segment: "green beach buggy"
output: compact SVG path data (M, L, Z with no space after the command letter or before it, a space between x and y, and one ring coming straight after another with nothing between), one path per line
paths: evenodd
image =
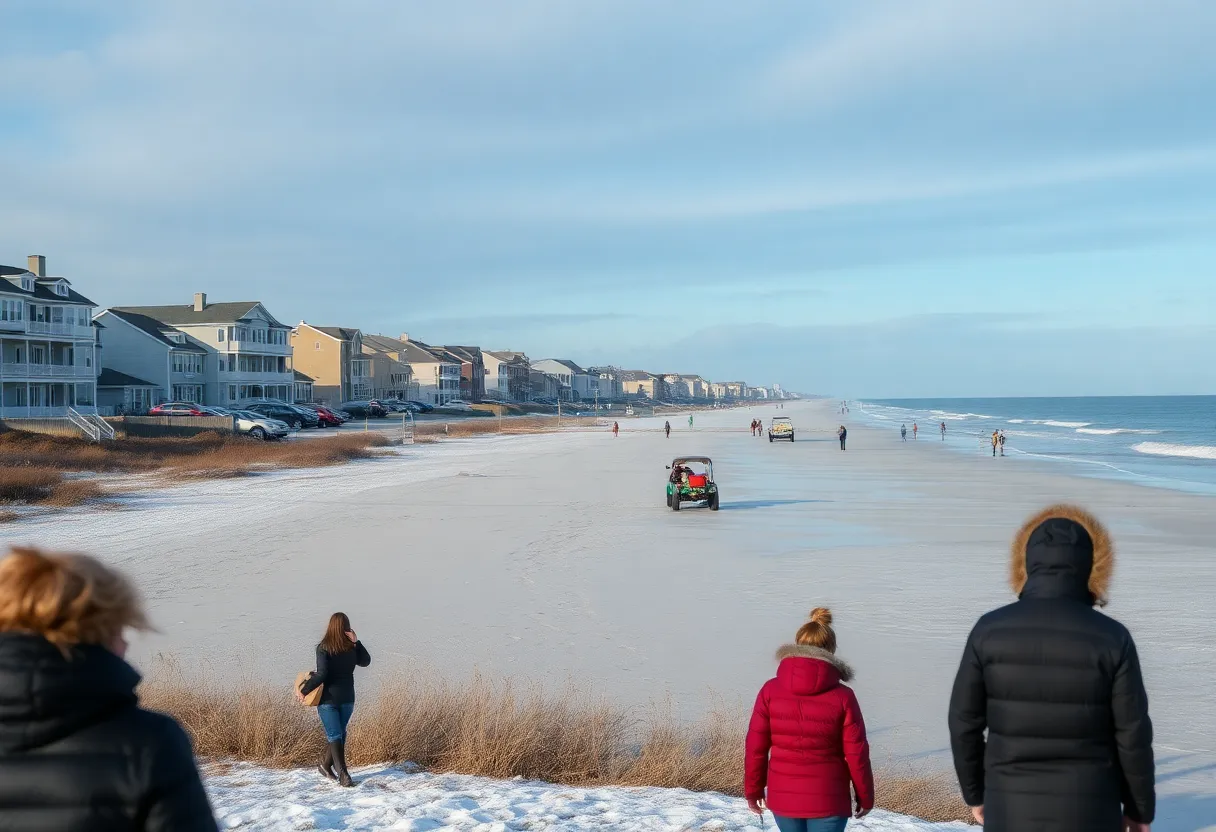
M695 456L691 457L677 457L668 467L670 473L666 487L667 506L676 511L680 511L682 502L701 502L715 512L719 509L719 491L713 475L712 460L708 457Z

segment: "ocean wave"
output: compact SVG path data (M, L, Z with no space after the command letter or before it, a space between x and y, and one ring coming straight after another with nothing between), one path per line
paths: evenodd
M1145 454L1161 456L1179 457L1216 460L1216 447L1210 446L1199 446L1154 442L1142 442L1133 446L1132 450Z
M949 411L937 410L931 410L929 414L943 420L962 421L973 418L982 419L993 419L998 417L986 414L970 413L958 413Z
M1162 431L1145 429L1109 428L1080 428L1076 429L1077 433L1096 435L1106 435L1129 434L1154 435L1162 433Z
M1070 422L1053 420L1023 419L1010 419L1009 422L1013 424L1025 424L1044 425L1053 427L1074 428L1082 428L1087 427L1093 423L1087 422Z

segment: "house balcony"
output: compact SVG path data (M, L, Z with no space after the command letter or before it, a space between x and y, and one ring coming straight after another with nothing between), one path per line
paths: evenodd
M33 418L67 418L69 408L65 406L52 406L32 407L12 405L13 406L0 406L0 418L12 419ZM79 413L88 415L97 413L96 407L92 405L76 405L71 408Z
M76 324L56 323L41 321L26 321L25 331L30 334L43 334L65 336L82 339L92 340L94 336L92 326L80 326Z
M74 365L43 364L8 362L0 364L0 377L7 379L47 378L79 379L83 380L97 377L95 368L84 366Z

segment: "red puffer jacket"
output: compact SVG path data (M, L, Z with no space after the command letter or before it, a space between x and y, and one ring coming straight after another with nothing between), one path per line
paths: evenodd
M853 679L850 667L832 654L813 646L791 645L778 650L779 665L776 678L767 681L757 697L746 740L745 796L750 800L765 798L769 810L779 815L796 818L847 817L851 815L850 782L862 808L869 811L874 805L874 783L862 713L854 692L840 682Z

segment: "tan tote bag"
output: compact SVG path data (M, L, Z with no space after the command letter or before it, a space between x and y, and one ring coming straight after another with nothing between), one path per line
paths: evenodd
M317 707L320 703L323 690L323 685L317 687L304 697L303 704L308 707ZM313 672L309 671L305 671L298 674L295 683L295 690L300 691L307 680L312 677Z

